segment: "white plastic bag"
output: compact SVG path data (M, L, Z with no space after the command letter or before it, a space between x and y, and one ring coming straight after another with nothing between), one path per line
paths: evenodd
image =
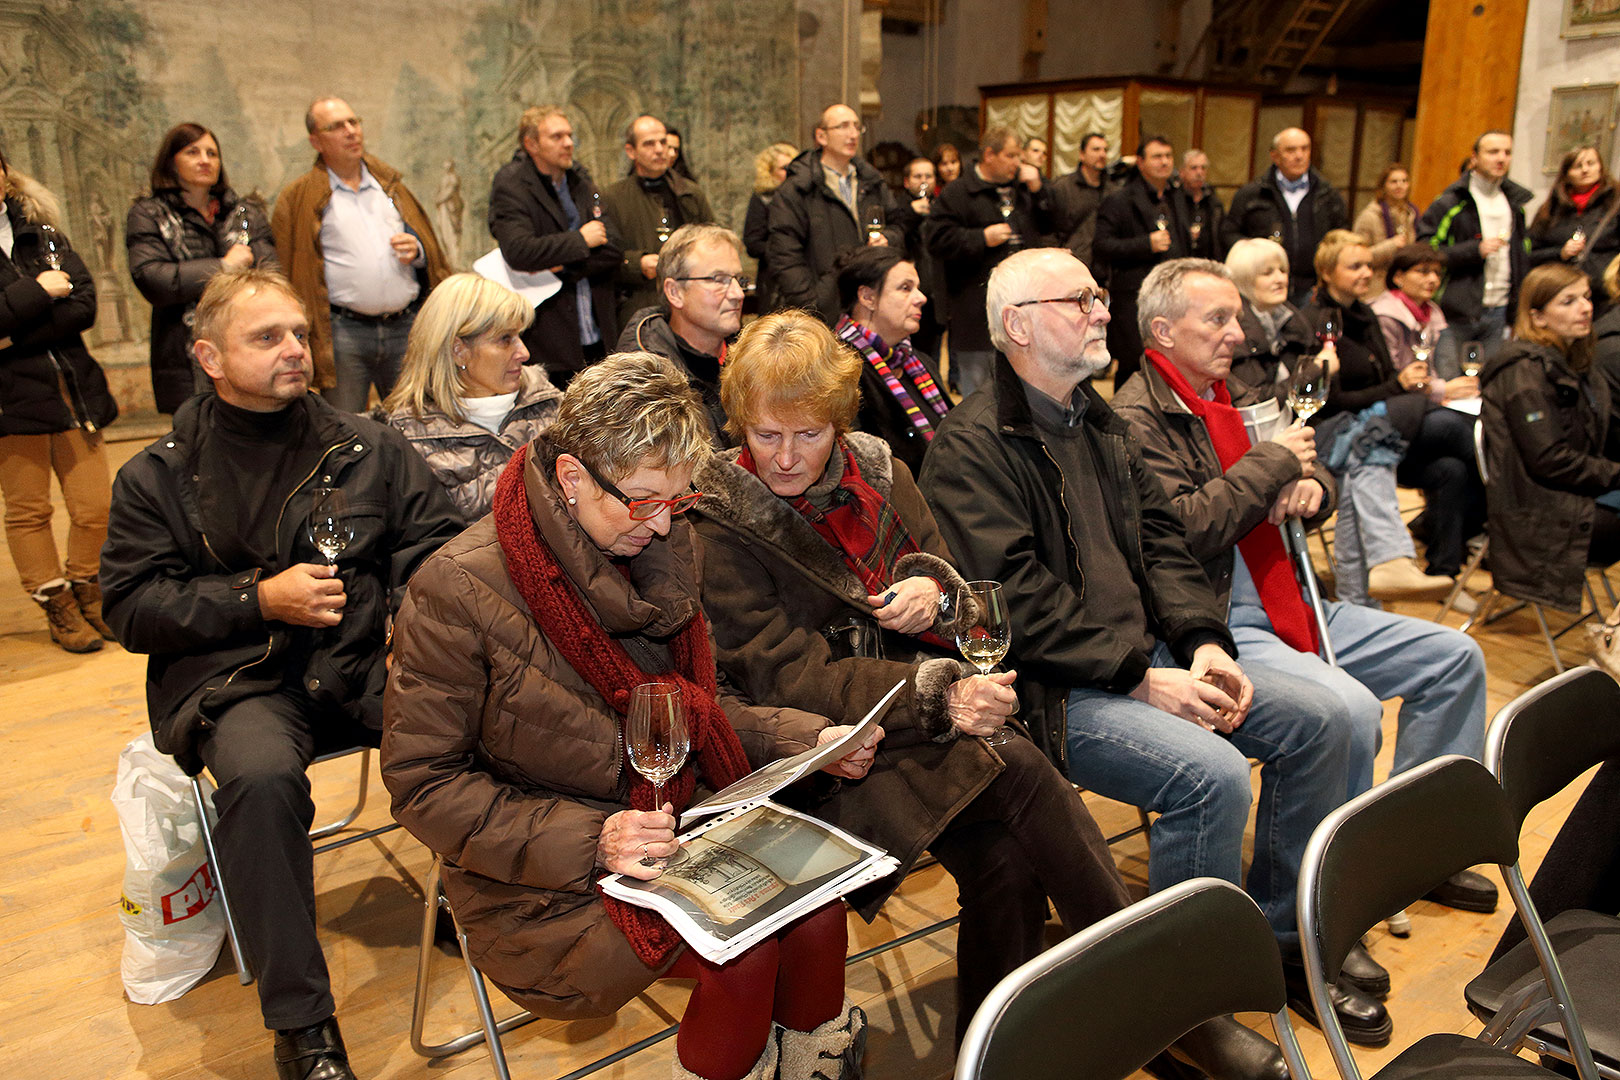
M132 1002L152 1005L179 997L211 971L225 939L224 917L215 890L188 778L169 756L156 750L149 732L132 741L121 753L112 797L127 852L120 916L126 930L121 969L125 991Z

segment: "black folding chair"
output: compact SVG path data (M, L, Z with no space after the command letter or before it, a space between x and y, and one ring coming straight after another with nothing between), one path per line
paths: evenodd
M1343 1080L1361 1080L1361 1075L1331 1003L1329 990L1351 948L1367 930L1461 870L1486 861L1509 867L1518 859L1517 831L1502 789L1481 764L1465 757L1449 754L1402 773L1337 809L1318 825L1308 845L1300 872L1298 915L1308 984L1333 1060ZM1553 1074L1497 1045L1449 1032L1424 1035L1376 1073L1377 1080L1394 1080L1439 1072L1462 1076L1545 1080ZM1547 949L1541 971L1572 1040L1584 1047L1579 1024L1557 964ZM1581 1080L1597 1080L1588 1056Z
M1504 790L1516 834L1529 812L1595 765L1620 758L1620 685L1603 672L1583 666L1549 680L1511 701L1494 717L1487 735L1486 763ZM1580 1008L1581 1026L1601 1075L1620 1080L1620 920L1611 913L1574 910L1557 914L1545 924L1544 934ZM1464 995L1472 1012L1487 1024L1486 1032L1502 1045L1525 1046L1568 1063L1577 1060L1561 1026L1556 1023L1557 1005L1538 976L1540 934L1532 934L1468 984ZM1504 869L1504 879L1526 929L1541 925L1518 862Z
M1287 1011L1285 986L1277 942L1262 913L1243 891L1224 881L1200 877L1152 895L1080 932L1007 975L982 1003L969 1026L957 1058L955 1080L1119 1080L1130 1075L1200 1023L1238 1011L1268 1012L1294 1080L1310 1080Z

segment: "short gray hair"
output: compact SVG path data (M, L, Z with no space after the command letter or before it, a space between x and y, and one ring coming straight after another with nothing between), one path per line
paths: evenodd
M1137 296L1138 326L1144 343L1151 344L1153 339L1149 328L1153 319L1162 317L1173 323L1183 316L1188 308L1185 282L1188 277L1200 274L1231 282L1232 276L1222 263L1207 259L1195 258L1181 258L1164 262L1155 267L1144 281Z
M1005 355L1013 343L1006 333L1002 318L1005 309L1023 301L1037 298L1030 295L1037 270L1046 260L1063 255L1074 258L1073 254L1062 248L1029 248L1013 254L993 268L987 285L986 308L991 344Z
M727 243L741 256L743 249L742 242L735 232L718 225L708 224L691 224L678 227L660 250L656 268L657 285L661 293L663 284L667 279L685 277L690 267L693 252L698 246L713 243Z
M1290 267L1287 250L1280 243L1267 237L1243 238L1233 243L1224 263L1230 275L1242 295L1252 301L1253 284L1258 277L1272 266L1279 265L1287 273Z

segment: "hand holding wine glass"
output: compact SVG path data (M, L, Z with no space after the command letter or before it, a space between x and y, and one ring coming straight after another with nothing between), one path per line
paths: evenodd
M40 223L38 228L43 244L45 262L50 270L62 271L62 254L63 244L59 232L51 225L47 223Z
M1482 369L1483 363L1483 344L1478 341L1468 341L1463 344L1460 366L1463 376L1477 377Z
M638 685L633 689L626 724L626 744L632 766L654 786L654 808L663 810L663 786L676 775L685 763L689 750L689 735L681 691L674 684L653 682ZM685 852L678 849L663 861L665 866L675 865L685 860ZM644 866L655 866L661 861L649 855L640 860Z
M983 676L988 676L1010 648L1012 633L1011 617L1001 585L993 581L970 581L961 586L956 599L957 619L957 643L962 654ZM1003 744L1017 735L1003 727L994 734L985 738L991 746ZM970 612L974 617L970 619L962 617Z
M1303 425L1325 406L1328 397L1329 379L1325 366L1319 356L1301 358L1289 382L1288 395L1288 405L1295 415L1297 424Z
M308 526L310 542L326 557L329 566L336 567L337 556L343 552L353 538L353 527L343 491L337 488L320 487L313 489Z

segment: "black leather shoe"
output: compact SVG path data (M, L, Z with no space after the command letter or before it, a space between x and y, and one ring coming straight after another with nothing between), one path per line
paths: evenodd
M1453 908L1472 912L1493 913L1498 905L1498 890L1492 882L1479 873L1469 870L1464 870L1448 879L1425 895L1425 899Z
M1336 1016L1348 1042L1358 1045L1380 1047L1389 1044L1393 1028L1392 1021L1384 1005L1368 997L1341 979L1329 989ZM1285 959L1283 964L1289 1007L1310 1024L1321 1027L1317 1013L1309 993L1303 961Z
M1350 951L1341 970L1340 980L1346 982L1364 994L1378 1000L1387 998L1391 985L1388 971L1375 961L1363 944L1358 942Z
M318 1024L303 1028L276 1031L274 1043L275 1060L279 1080L357 1080L348 1065L346 1053L336 1020L332 1017Z
M1206 1022L1189 1032L1172 1045L1171 1051L1188 1059L1213 1080L1289 1080L1288 1068L1279 1048L1264 1036L1240 1023L1229 1015Z

